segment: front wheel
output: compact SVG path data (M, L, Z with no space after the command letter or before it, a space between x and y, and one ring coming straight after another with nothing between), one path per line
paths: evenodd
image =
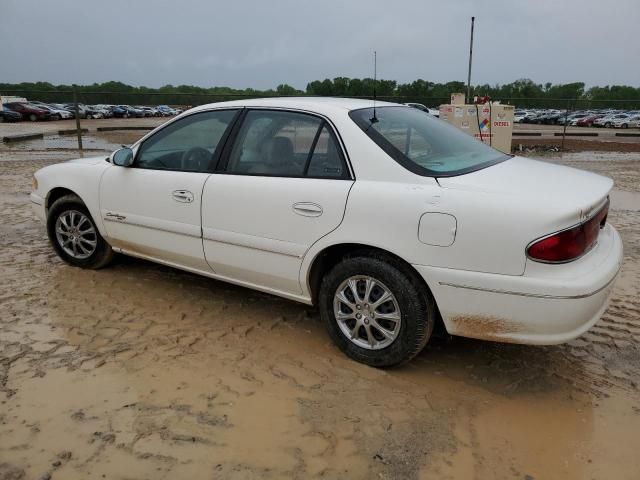
M410 360L423 349L432 333L436 317L435 301L426 287L415 276L398 268L385 258L360 256L345 259L333 267L323 279L320 288L319 302L320 314L333 341L350 358L374 367L389 367L399 365Z
M52 245L59 257L70 265L90 269L98 269L107 265L112 259L114 254L110 246L100 234L88 210L80 198L75 195L65 195L54 202L49 210L47 218L47 232Z
M37 120L37 116L34 114L30 114L29 116L29 120L33 122L35 122Z

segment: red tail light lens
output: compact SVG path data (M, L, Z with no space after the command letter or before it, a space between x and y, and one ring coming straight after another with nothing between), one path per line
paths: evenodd
M592 248L596 241L599 233L599 230L605 226L609 207L609 199L607 198L605 205L590 219L579 225L570 229L559 232L543 238L531 244L527 250L527 256L533 260L549 263L561 263L568 262L580 257Z

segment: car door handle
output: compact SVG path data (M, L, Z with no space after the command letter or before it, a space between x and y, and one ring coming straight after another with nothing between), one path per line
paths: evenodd
M322 215L323 211L322 207L317 204L309 202L300 202L293 204L292 208L294 212L300 215L306 216L315 217Z
M176 201L183 203L191 203L194 201L194 197L193 193L187 190L176 190L172 192L172 198Z

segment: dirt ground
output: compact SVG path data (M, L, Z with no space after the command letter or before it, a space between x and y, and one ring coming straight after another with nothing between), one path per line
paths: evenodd
M512 148L513 152L519 154L523 151L526 153L528 149L533 149L538 151L556 149L565 152L640 152L640 138L636 138L632 137L622 141L616 137L610 137L601 139L595 138L590 139L574 138L567 137L563 143L561 137L533 137L531 138L514 138L512 141ZM526 154L531 156L532 152Z
M462 339L432 341L414 361L399 369L375 370L350 361L329 342L315 310L281 299L138 260L121 257L112 267L99 271L86 271L63 265L49 246L43 226L37 222L28 205L33 170L74 156L63 141L51 150L45 142L0 149L0 480L37 479L248 479L252 478L401 479L639 479L640 397L640 153L577 153L544 159L611 175L616 182L610 220L622 233L626 259L609 309L593 330L567 345L548 347L507 345ZM112 136L93 140L95 150L133 141Z

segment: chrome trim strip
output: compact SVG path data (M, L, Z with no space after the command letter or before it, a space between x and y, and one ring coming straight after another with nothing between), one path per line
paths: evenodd
M572 295L561 295L541 294L495 289L456 284L445 282L439 282L439 285L484 292L491 293L503 294L521 296L533 298L556 299L580 299L587 298L594 295L607 288L617 277L620 271L621 267L621 265L611 279L602 286L596 290L586 294Z
M304 246L284 241L254 236L240 233L209 228L203 228L203 239L209 241L239 247L287 256L295 258L302 258L307 249Z
M103 221L119 224L134 226L145 228L162 232L164 232L196 238L202 238L201 235L192 234L184 231L180 231L164 228L153 226L139 222L130 221L124 220L120 220L116 217L112 217L104 216Z

